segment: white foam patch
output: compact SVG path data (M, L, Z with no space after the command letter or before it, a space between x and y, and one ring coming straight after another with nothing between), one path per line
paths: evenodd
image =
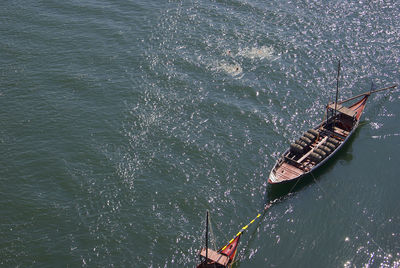
M264 60L262 59L274 60L278 58L279 57L275 54L275 50L271 47L266 46L262 46L262 47L245 48L239 51L237 55L248 58L253 59L257 59Z
M398 136L396 137L400 136L400 133L395 133L391 134L380 135L370 136L374 139L385 139L389 137L394 137Z
M384 125L382 123L372 122L370 124L372 129L379 129Z
M232 64L224 62L221 62L214 68L211 69L218 71L222 71L233 76L239 76L243 71L241 66L237 63Z

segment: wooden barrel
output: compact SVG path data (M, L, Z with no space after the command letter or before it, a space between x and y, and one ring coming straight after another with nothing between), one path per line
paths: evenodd
M333 144L337 147L340 143L338 140L331 137L329 137L327 141L328 142L332 143Z
M313 151L318 154L323 158L327 157L326 156L326 153L322 150L318 148Z
M317 133L319 132L313 129L308 130L307 132L312 134L317 137L319 133Z
M312 152L309 156L310 160L317 163L321 161L322 160L322 156L314 152Z
M327 146L322 146L324 145L317 147L322 150L327 154L330 154L332 150Z
M304 149L301 145L294 143L293 142L290 146L290 150L292 153L299 154L303 153Z
M302 142L299 138L299 140L296 140L295 143L303 147L307 147L307 145L303 140Z
M337 147L333 144L329 142L328 142L324 144L326 145L325 146L329 147L332 151Z
M306 143L308 147L312 142L309 138L303 136L299 138L301 139L300 140Z
M316 137L316 136L308 132L307 132L302 135L308 138L312 141L315 141Z

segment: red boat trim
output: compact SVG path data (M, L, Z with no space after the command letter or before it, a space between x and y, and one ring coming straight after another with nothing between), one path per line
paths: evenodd
M225 247L225 249L219 251L219 253L223 254L229 257L231 261L233 260L236 254L240 237L242 236L240 235L239 235L230 243Z
M368 100L369 95L368 95L363 98L363 99L349 107L349 109L350 109L357 112L356 117L357 120L359 120L364 109L366 104L367 98Z

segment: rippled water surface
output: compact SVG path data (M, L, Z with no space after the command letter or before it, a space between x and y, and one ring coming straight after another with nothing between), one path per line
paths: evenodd
M210 211L217 246L222 246L270 200L281 198L242 238L236 267L400 267L400 211L399 200L400 98L399 89L374 95L370 98L359 128L344 149L327 165L287 194L291 187L272 188L265 183L274 162L289 143L323 117L323 107L335 94L337 61L341 59L340 97L345 98L368 91L373 81L375 89L400 82L400 4L396 1L268 1L246 0L224 1L5 1L0 2L0 212L0 263L2 267L194 267L198 260L197 254L204 241L205 210Z

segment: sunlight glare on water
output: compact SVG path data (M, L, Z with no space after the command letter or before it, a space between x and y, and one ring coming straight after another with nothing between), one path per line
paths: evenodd
M107 1L37 3L4 1L0 3L1 24L0 53L1 146L0 199L1 218L0 265L6 267L90 267L94 266L137 267L194 267L198 261L198 251L204 244L205 211L210 210L217 247L224 245L270 201L282 197L242 237L237 258L239 267L398 267L400 262L397 167L399 162L399 89L373 95L369 100L359 128L342 151L310 180L301 184L295 192L287 195L290 188L272 189L266 182L270 170L278 157L292 141L323 118L323 107L335 97L337 62L341 59L340 98L346 98L370 90L372 81L375 89L399 83L400 45L400 10L397 1L306 1L302 2L239 0L235 1L144 1L113 2Z

